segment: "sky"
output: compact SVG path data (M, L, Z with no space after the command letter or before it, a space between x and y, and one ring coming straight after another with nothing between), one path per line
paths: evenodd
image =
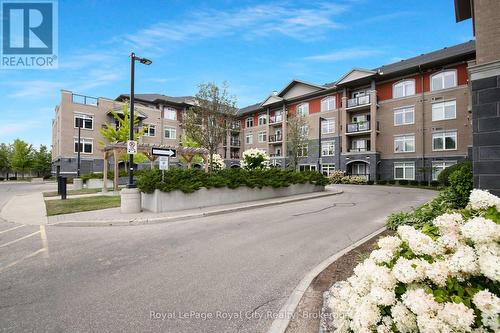
M157 93L173 96L195 95L199 84L205 82L228 83L230 93L236 97L238 106L242 107L262 101L274 90L281 90L292 78L320 84L334 81L353 67L372 68L473 39L471 21L455 23L453 0L383 0L271 1L223 0L214 1L153 0L58 0L59 68L48 70L0 70L0 142L11 142L18 137L35 145L51 145L51 126L55 106L59 103L61 88L89 96L115 98L120 94L129 92L130 78L129 55L133 50L138 56L150 58L154 63L150 66L137 65L135 93Z

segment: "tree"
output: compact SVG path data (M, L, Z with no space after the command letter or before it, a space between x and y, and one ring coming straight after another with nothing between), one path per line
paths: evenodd
M301 152L304 148L304 146L307 142L307 123L306 118L302 116L297 114L293 114L288 118L287 129L287 146L288 154L291 160L291 164L293 165L294 169L297 169L298 163L302 155Z
M228 92L228 87L225 82L221 88L213 83L205 83L198 86L199 90L195 97L195 106L188 110L183 120L183 128L187 136L204 148L208 150L209 156L209 165L212 165L213 156L227 136L227 132L236 115L236 103L234 97L230 96Z
M40 145L39 150L34 152L33 163L33 170L37 173L38 177L43 176L50 174L51 170L51 153L45 145Z
M0 171L6 173L6 177L7 181L9 177L9 172L11 168L11 162L10 164L11 157L11 153L12 153L10 145L1 142L0 147Z
M29 144L19 139L15 139L12 145L11 165L13 170L17 172L21 172L21 177L24 179L25 172L30 170L33 166L33 154L34 150L31 144Z

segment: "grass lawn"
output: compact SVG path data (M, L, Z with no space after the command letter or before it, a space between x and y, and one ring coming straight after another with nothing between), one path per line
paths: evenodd
M67 195L71 195L88 194L99 193L103 189L99 188L94 188L90 189L84 188L85 189L77 190L69 190L67 191ZM43 192L43 196L46 197L53 197L58 196L57 191L52 191L54 192ZM113 188L109 188L108 190L113 190Z
M64 200L53 200L45 201L48 216L86 211L96 210L108 208L119 207L120 205L120 196L106 196L98 196L79 198L70 199Z

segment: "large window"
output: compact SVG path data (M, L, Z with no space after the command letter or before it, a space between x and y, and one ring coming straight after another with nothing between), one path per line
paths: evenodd
M324 175L328 177L334 170L335 172L335 164L322 164L321 167L322 170L321 171Z
M299 171L316 171L316 165L299 165Z
M351 142L351 146L350 151L353 152L364 152L369 150L369 140L359 139L355 140L352 140Z
M144 127L145 130L143 136L152 137L154 137L156 134L156 126L151 124L145 124Z
M309 126L307 125L302 125L301 127L300 125L299 132L302 137L307 137L309 132Z
M411 106L410 107L406 107L400 108L394 110L394 125L396 126L412 124L414 123L414 108L415 107Z
M246 118L246 128L254 127L253 126L253 117L250 117Z
M164 119L171 120L176 120L177 118L177 110L173 108L167 107L165 108L164 109Z
M166 139L176 139L176 128L171 127L167 127L166 129L165 127L164 134Z
M393 98L399 98L414 95L415 93L415 80L405 80L394 84L393 89Z
M305 116L309 114L309 104L307 103L302 103L297 106L297 114L300 116Z
M445 131L441 132L433 133L432 137L433 141L432 147L433 151L456 150L457 148L457 131L455 130L453 131Z
M321 153L321 155L324 156L333 156L335 151L334 144L334 142L332 141L322 142Z
M246 134L245 139L245 143L248 144L253 144L253 134Z
M74 127L76 128L80 127L83 129L93 130L93 117L92 115L82 114L76 113L74 116Z
M335 119L333 118L328 119L322 120L321 125L322 126L321 130L322 134L330 134L335 132Z
M394 165L394 179L409 180L414 180L415 178L415 163L413 162L395 162Z
M266 125L267 121L267 115L265 114L261 114L260 116L259 114L258 120L258 124L259 126L264 125Z
M258 132L258 139L259 143L262 143L267 141L267 136L266 131L262 131Z
M399 136L395 136L394 139L394 152L398 153L407 152L414 152L415 150L415 135L401 135Z
M444 71L431 76L431 89L432 91L450 88L457 86L457 72L454 70L447 70L449 71Z
M80 146L78 149L78 138L74 138L74 153L77 153L79 149L81 153L88 154L92 154L93 150L93 140L91 139L85 138L81 138L80 141Z
M298 157L307 157L308 155L308 143L301 145L298 148Z
M439 175L444 169L457 163L457 161L433 161L432 164L432 178L433 180L437 180Z
M455 99L450 101L446 101L432 104L432 121L438 121L442 120L455 119L456 117L456 103Z
M321 112L331 111L335 109L336 104L336 100L335 96L330 96L323 98L321 101Z

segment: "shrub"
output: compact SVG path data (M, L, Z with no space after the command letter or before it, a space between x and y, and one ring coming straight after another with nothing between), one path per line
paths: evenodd
M350 177L348 176L343 176L340 181L341 184L349 184L350 182Z
M265 151L258 149L248 149L243 152L241 161L240 162L241 168L249 170L256 169L269 169L269 157Z
M386 185L387 183L387 181L385 180L378 180L376 183L379 185Z
M469 196L471 192L473 187L473 183L472 166L468 164L462 167L455 170L449 177L449 181L450 185L444 192L449 202L454 204L453 208L463 208L467 204Z
M398 180L398 184L400 185L404 185L404 186L408 185L408 180Z
M421 186L429 186L429 182L424 180L422 181L420 181L419 184Z
M340 183L343 184L354 184L359 185L366 184L367 182L365 178L358 176L344 176L340 179Z
M365 183L368 185L373 185L375 182L373 180L369 180Z
M13 176L15 177L9 177L9 180L17 180L17 177Z
M52 175L48 174L50 175L47 175L43 176L43 179L46 180L52 179Z
M4 181L5 179L5 177L0 177L0 181Z
M471 161L464 161L456 164L446 168L439 173L438 178L439 183L444 186L449 186L450 184L450 180L449 178L454 171L455 173L455 171L463 168L472 169L472 165Z
M419 181L415 180L411 180L410 182L409 180L409 185L416 186L420 185L419 184Z
M341 180L345 175L344 171L338 170L334 170L334 171L330 173L329 178L331 184L337 184L341 183Z
M489 216L500 216L500 199L484 191L475 190L470 197L469 209L442 215L418 229L410 226L399 227L396 235L380 239L375 250L364 261L354 268L354 275L345 281L337 282L325 294L322 321L322 325L327 331L354 332L493 332L499 329L500 273L498 266L500 259L500 219L494 220ZM404 213L399 213L404 218Z
M433 187L438 187L440 184L440 182L438 181L432 181L428 184Z
M394 180L388 180L388 184L394 185L395 183L396 185L396 181Z
M218 171L224 169L225 167L224 159L219 154L216 154L212 155L212 160L211 167L212 171Z
M162 182L162 173L159 169L149 170L145 170L138 175L137 180L137 186L142 192L151 193L156 189L166 192L180 190L186 193L191 193L202 188L223 187L234 188L245 186L252 188L256 187L259 188L266 186L277 188L282 187L286 187L292 184L299 184L310 183L320 185L328 185L328 179L320 173L311 171L305 172L300 172L290 169L283 170L275 168L264 170L226 169L209 174L197 169L184 169L172 168L164 173L164 182Z

